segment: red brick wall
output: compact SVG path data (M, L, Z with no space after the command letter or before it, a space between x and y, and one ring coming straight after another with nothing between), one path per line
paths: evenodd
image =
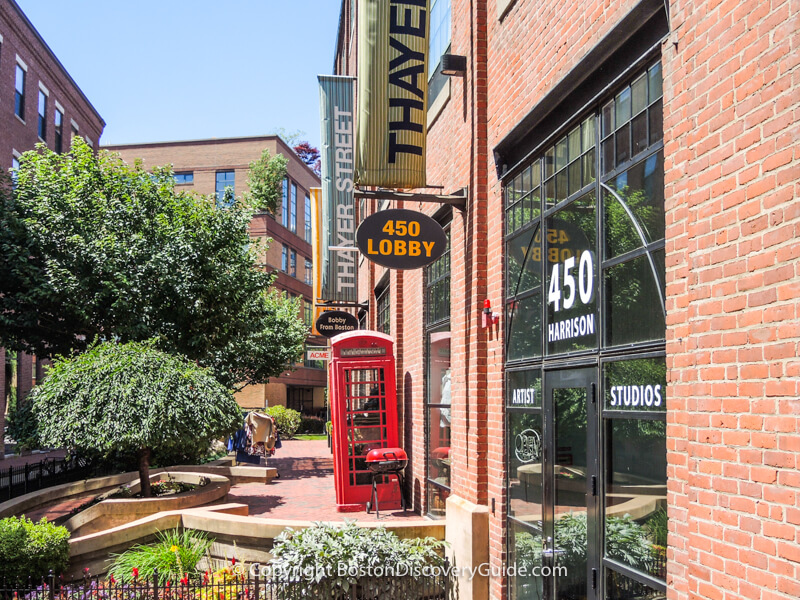
M785 0L768 3L754 1L672 2L673 40L664 49L665 139L667 216L667 262L669 402L668 407L668 459L670 532L669 567L670 598L800 598L800 403L799 316L800 205L797 201L799 186L800 97L798 93L799 4Z
M0 167L5 170L11 167L12 150L23 152L31 149L40 141L38 137L38 94L40 81L48 90L46 142L50 149L54 148L54 121L55 101L59 102L65 109L63 129L63 149L68 150L70 141L70 123L72 119L79 125L79 134L87 136L97 149L105 123L85 98L22 15L15 3L11 1L0 3L0 31L2 42L0 66L0 96L3 100L4 110L0 111ZM18 55L27 66L24 123L14 113L16 56Z

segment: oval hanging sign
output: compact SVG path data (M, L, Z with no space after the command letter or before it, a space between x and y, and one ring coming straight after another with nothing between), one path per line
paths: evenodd
M404 209L390 209L378 212L366 218L359 227L356 233L356 243L362 254L375 263L393 269L417 269L428 265L436 260L446 251L447 237L441 225L423 213Z
M354 315L343 311L327 311L320 314L315 324L315 326L320 335L324 336L329 338L341 333L357 330L359 325L358 320Z

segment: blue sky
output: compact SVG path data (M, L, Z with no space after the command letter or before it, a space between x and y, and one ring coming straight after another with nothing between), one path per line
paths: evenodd
M261 135L283 128L288 132L305 131L304 139L319 146L319 99L316 74L331 74L340 0L139 0L130 3L117 0L17 0L18 4L107 123L101 144L114 144Z

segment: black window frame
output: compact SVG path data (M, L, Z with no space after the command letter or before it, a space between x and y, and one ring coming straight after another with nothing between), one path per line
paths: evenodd
M504 225L504 270L507 287L510 273L508 244L518 236L542 228L548 219L583 196L590 190L594 193L595 302L598 322L595 347L552 354L547 353L546 331L547 319L547 268L542 266L537 284L516 294L504 288L504 305L507 317L522 301L540 295L541 335L539 342L539 352L509 359L511 319L507 318L505 358L506 376L512 371L540 369L545 380L548 370L557 366L582 365L596 368L601 398L605 391L604 368L607 363L642 358L666 358L666 324L662 337L622 344L613 344L607 341L606 325L608 308L604 283L607 269L647 257L652 266L654 256L665 251L665 236L648 242L639 231L642 242L637 248L614 256L606 257L606 204L611 181L657 155L663 156L663 122L659 139L651 140L649 115L646 145L634 154L632 133L628 131L631 154L604 174L601 142L610 139L601 133L603 107L656 66L660 71L662 62L660 56L654 53L629 72L623 83L562 124L523 164L518 165L503 177ZM594 120L594 179L549 205L545 199L545 156L587 118ZM665 421L666 413L632 411L621 414L600 409L596 430L600 440L600 460L602 480L598 494L602 500L598 526L602 531L601 541L605 539L605 494L607 421L618 418ZM523 205L533 185L518 194L516 183L528 166L539 161L541 193L538 213L532 210L530 220L517 226L511 209ZM661 592L666 591L666 581L658 579L605 556L604 551L600 558L602 582L608 573L615 573ZM506 493L507 552L512 555L511 524L521 525L536 535L542 532L538 529L511 516L510 496ZM541 411L543 423L546 409L512 407L504 400L505 436L510 435L509 416L518 413ZM665 313L663 288L665 272L662 262L652 273L653 280L661 286L661 311ZM655 100L648 97L646 111L663 102L663 89ZM545 266L546 236L542 235L539 244L541 260ZM508 483L509 460L506 456L506 487Z

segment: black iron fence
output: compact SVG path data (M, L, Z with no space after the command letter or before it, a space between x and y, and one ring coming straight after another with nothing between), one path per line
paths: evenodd
M455 600L451 570L446 566L423 572L389 576L361 577L354 584L348 584L333 578L316 581L316 577L278 578L248 573L236 574L229 569L224 574L216 573L195 578L184 578L179 581L165 581L156 575L150 578L135 578L128 581L86 576L81 579L70 581L51 575L38 581L16 582L0 582L0 600L304 600L315 599L338 600Z
M64 458L46 458L39 462L5 468L0 464L0 501L9 500L27 493L62 484L80 480L95 474L96 470L89 460L78 457L68 457Z

